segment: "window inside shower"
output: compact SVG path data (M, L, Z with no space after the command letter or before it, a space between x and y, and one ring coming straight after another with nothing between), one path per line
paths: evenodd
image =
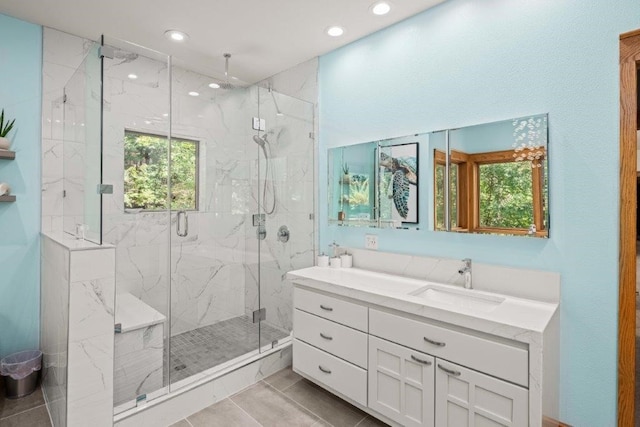
M124 137L124 208L130 210L138 210L155 211L167 209L169 202L172 210L198 210L198 183L199 141L172 138L170 142L166 137L159 135L147 134L126 130ZM167 189L171 181L171 192ZM171 169L169 165L169 156L171 160Z
M314 123L313 104L253 84L212 90L209 85L217 76L207 76L173 64L180 63L165 55L110 38L104 42L114 51L93 61L95 70L91 73L102 85L86 78L84 84L94 86L77 91L88 100L103 99L90 109L81 107L82 96L72 96L78 101L76 115L100 131L98 159L90 172L102 174L96 182L112 186L112 191L100 195L95 203L102 243L116 247L116 268L114 405L116 414L179 389L195 381L288 344L292 327L292 288L285 275L289 270L313 266L314 254ZM289 242L278 242L277 231L284 224L291 230ZM253 117L265 119L265 131L252 130ZM88 192L96 188L77 179L78 184ZM263 146L255 143L254 135L265 141Z

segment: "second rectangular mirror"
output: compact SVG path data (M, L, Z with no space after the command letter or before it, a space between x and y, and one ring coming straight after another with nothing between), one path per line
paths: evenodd
M548 237L549 224L548 213L548 177L547 144L548 140L547 115L543 114L439 132L436 137L445 140L449 153L448 160L442 151L434 151L434 165L436 172L437 229L461 232L486 233L510 235L526 235L534 237ZM448 180L448 204L443 191ZM448 177L445 173L447 160L449 167Z

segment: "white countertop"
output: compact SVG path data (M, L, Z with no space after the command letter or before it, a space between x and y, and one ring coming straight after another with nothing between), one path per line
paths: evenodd
M430 301L409 294L434 282L375 272L354 268L334 268L311 267L287 273L295 284L359 300L363 302L404 312L528 343L538 339L530 335L540 336L549 324L559 304L526 299L474 290L469 292L481 296L497 296L504 298L503 302L490 312L468 309L445 303ZM438 286L457 291L461 290L460 286L438 284Z

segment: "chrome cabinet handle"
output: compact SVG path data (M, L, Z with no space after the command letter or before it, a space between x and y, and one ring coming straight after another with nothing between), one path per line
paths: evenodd
M330 374L332 373L331 370L329 370L325 368L323 368L320 364L318 367L320 371L324 372L325 373Z
M429 343L440 347L444 347L446 344L447 343L432 340L426 337L423 337L425 341Z
M334 339L330 336L328 336L322 333L320 333L320 336L324 339L328 340L332 340Z
M459 371L453 370L446 368L439 364L438 363L438 368L450 375L456 376L456 377L461 375L461 372Z
M186 237L188 234L189 229L188 222L188 215L186 211L182 210L177 212L177 216L176 231L178 236L181 237ZM181 222L180 220L182 215L184 218L184 223L185 227L184 231L182 231Z
M320 307L322 309L328 311L333 311L333 308L325 306L321 304Z
M413 355L411 355L411 359L417 362L428 366L432 364L432 362L424 360L421 359Z

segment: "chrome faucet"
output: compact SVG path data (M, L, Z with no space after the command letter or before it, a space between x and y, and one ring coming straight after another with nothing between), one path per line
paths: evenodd
M464 276L464 287L467 289L472 289L472 261L470 258L466 258L461 261L464 263L463 267L458 270L459 274Z

